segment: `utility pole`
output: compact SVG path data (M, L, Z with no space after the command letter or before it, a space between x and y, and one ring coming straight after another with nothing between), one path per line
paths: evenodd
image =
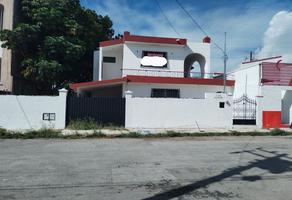
M226 75L227 71L226 73L227 69L226 71L227 66L227 62L228 58L226 51L226 31L224 34L225 38L224 43L224 78L223 76L224 82L224 90L223 90L225 94L227 93L226 88L226 79L227 77Z

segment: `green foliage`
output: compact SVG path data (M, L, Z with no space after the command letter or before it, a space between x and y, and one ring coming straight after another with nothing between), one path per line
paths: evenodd
M60 137L60 132L52 129L42 129L40 130L35 130L29 131L24 133L22 138L25 139L42 138L56 138Z
M94 119L89 118L87 119L82 119L74 120L70 121L67 127L68 129L75 130L96 130L101 128L101 126L97 123L96 122Z
M51 129L32 130L25 132L15 132L6 130L0 128L0 139L35 139L40 138L47 139L51 138L60 139L75 139L98 138L160 138L183 137L206 137L237 136L292 136L292 132L288 132L280 129L274 129L268 132L239 132L235 131L229 132L200 132L190 133L184 132L182 133L173 131L169 131L165 133L157 133L153 134L147 133L148 134L143 134L139 132L130 132L126 134L112 135L108 135L104 134L101 130L97 130L90 134L79 134L76 130L76 134L70 135L62 135L60 131Z
M20 21L12 31L8 30L0 31L0 40L5 42L1 46L12 50L18 60L18 67L22 77L38 86L38 91L50 94L55 92L60 88L65 86L72 82L91 81L92 73L93 52L97 47L98 42L112 38L114 34L112 27L112 22L108 16L104 16L98 15L95 11L87 9L81 6L79 0L21 0Z
M272 136L282 136L289 135L289 133L283 130L277 128L270 131L270 132Z
M67 128L73 130L97 130L101 129L118 130L124 130L124 128L119 126L117 126L113 124L105 124L97 123L94 119L90 118L87 118L85 119L71 120L68 125Z
M24 133L18 132L8 131L4 129L0 129L0 138L3 139L26 139L43 138L57 138L61 137L61 135L59 131L51 129L50 129L32 130Z

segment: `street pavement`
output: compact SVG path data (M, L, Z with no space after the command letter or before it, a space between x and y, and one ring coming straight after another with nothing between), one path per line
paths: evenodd
M55 139L49 140L0 140L0 200L20 199L25 200L39 199L46 200L132 200L167 200L171 199L182 200L189 200L193 199L208 200L244 199L249 200L292 200L292 137L209 137L189 138L181 138L123 139L92 139L70 140Z

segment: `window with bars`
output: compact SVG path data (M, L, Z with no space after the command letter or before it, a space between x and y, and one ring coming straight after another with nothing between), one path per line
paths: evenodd
M178 89L152 89L151 93L151 97L154 98L180 98L180 90Z
M4 20L3 21L4 13L4 6L0 4L0 30L3 30L3 26ZM1 50L0 53L1 51L0 60L0 82L1 80L1 75L2 65L1 67L2 61L2 48Z

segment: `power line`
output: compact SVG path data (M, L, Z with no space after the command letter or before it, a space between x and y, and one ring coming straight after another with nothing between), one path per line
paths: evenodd
M208 36L207 32L203 29L200 25L192 16L183 6L179 1L180 0L175 0L182 10L189 16L192 21L201 31L205 36ZM213 40L214 45L224 53L225 53L223 49L214 41Z
M168 17L167 16L164 12L158 1L159 0L155 0L156 3L162 14L170 26L178 36L182 37L180 33L179 35L179 33L172 24Z

